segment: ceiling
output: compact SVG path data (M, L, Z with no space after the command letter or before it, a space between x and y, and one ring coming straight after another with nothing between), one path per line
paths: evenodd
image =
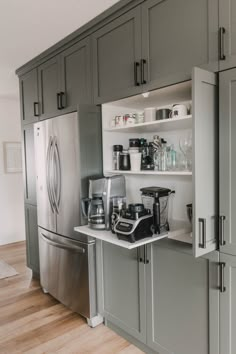
M120 0L42 0L38 1L34 0L0 0L0 46L1 50L0 61L0 98L7 98L18 97L18 80L15 74L15 70L40 53L74 31L105 10Z

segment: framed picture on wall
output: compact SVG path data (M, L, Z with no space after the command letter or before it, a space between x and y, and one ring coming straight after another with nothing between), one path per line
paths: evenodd
M21 143L19 142L3 142L4 163L4 167L5 173L21 173L22 171L22 156Z

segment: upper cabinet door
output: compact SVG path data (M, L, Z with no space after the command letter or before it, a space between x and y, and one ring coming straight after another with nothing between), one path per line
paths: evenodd
M111 100L120 98L141 92L140 78L141 40L141 10L139 6L118 18L94 33L92 37L93 41L93 61L94 83L94 96L96 104Z
M90 38L86 38L63 52L61 55L61 88L63 93L65 93L65 99L64 106L69 107L75 107L79 103L92 103L92 86L91 63L90 42Z
M38 121L39 113L38 90L38 84L37 69L33 69L20 78L20 84L21 106L21 114L22 120L24 124L28 123L32 123Z
M236 190L235 186L236 176L236 163L234 154L236 151L236 138L235 140L236 132L236 69L220 73L220 151L220 249L221 251L229 254L236 255L236 235L235 231L236 225Z
M60 71L59 73L60 65L59 56L56 56L44 63L38 67L39 87L39 96L41 113L40 115L40 119L45 119L57 115L59 111L60 107L60 98L61 100L60 91Z
M217 79L216 74L198 68L194 68L192 81L193 117L193 144L194 148L193 155L193 184L194 188L193 193L193 232L194 256L198 257L217 249L218 227L218 119L217 96Z
M220 34L220 53L219 57L220 61L220 70L231 68L236 66L236 20L235 22L236 14L236 0L219 0L219 21L220 31L219 36Z
M217 0L147 0L142 4L142 57L146 62L146 68L147 84L145 90L153 89L159 87L187 80L191 78L192 67L197 66L203 67L213 71L218 71L218 7Z

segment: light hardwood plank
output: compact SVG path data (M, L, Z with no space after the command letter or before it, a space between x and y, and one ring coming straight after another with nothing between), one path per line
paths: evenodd
M108 328L102 325L92 329L87 324L86 320L73 312L61 304L48 294L43 294L38 280L31 279L31 272L26 266L25 242L14 243L0 247L0 259L2 259L15 268L19 274L13 277L0 280L0 353L3 354L55 354L93 354L139 354L144 353Z

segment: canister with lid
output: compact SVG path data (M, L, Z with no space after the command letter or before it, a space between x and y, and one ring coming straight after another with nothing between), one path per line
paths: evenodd
M113 170L119 170L120 168L120 154L123 150L123 146L121 145L113 145L113 156L112 154L113 160Z

